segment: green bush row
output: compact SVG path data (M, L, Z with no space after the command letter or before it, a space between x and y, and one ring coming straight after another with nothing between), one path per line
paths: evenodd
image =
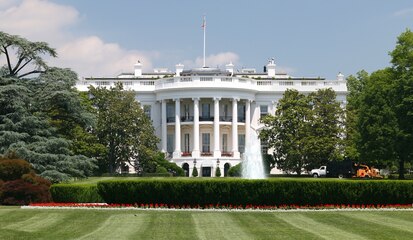
M104 201L98 193L96 184L56 184L51 186L50 191L54 202L69 203L99 203Z
M106 203L130 203L147 204L154 203L188 205L222 204L243 205L281 205L285 204L292 205L347 204L413 204L413 181L399 181L385 180L377 181L355 180L333 180L329 181L319 180L281 180L273 179L265 180L219 179L204 180L200 179L143 179L141 180L114 180L102 181L97 184L97 190Z

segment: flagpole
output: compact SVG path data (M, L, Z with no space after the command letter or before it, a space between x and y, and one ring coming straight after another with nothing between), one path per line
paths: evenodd
M203 26L202 24L203 30L203 67L206 67L205 53L206 51L205 52L206 46L206 23L205 14L203 17Z

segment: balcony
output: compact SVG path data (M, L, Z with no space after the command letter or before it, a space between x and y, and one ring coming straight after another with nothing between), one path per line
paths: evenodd
M175 121L175 117L167 117L167 123L174 123Z
M245 123L245 116L238 116L238 122Z
M199 119L201 121L213 121L214 119L214 117L212 116L200 116Z
M181 117L181 122L193 122L194 120L194 116L185 116Z
M231 122L232 120L232 116L220 116L220 121L225 122Z

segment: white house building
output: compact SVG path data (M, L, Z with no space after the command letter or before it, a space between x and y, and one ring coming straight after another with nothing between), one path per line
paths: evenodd
M225 69L211 68L207 67L185 70L183 64L178 64L174 72L161 68L149 73L142 72L142 64L138 61L134 67L134 73L124 73L112 78L85 78L77 83L77 88L81 91L87 91L90 84L96 87L111 87L117 82L122 82L125 89L136 91L136 99L141 105L146 113L152 120L157 136L162 140L158 148L167 154L169 159L184 169L187 175L191 176L194 164L197 168L200 176L214 176L217 165L226 174L229 168L241 162L245 147L249 145L248 138L250 132L260 127L259 120L261 116L274 113L278 102L286 89L296 89L304 94L323 88L332 88L337 94L337 100L344 105L347 92L346 81L341 73L337 75L337 79L328 80L318 77L295 78L284 73L276 73L276 64L272 58L264 68L263 72L258 72L254 69L247 69L235 70L232 63L226 64Z

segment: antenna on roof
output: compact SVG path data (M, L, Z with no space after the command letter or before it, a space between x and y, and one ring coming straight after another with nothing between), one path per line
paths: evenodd
M206 17L204 14L203 19L202 26L201 26L203 29L203 67L206 67L205 55L206 43Z

